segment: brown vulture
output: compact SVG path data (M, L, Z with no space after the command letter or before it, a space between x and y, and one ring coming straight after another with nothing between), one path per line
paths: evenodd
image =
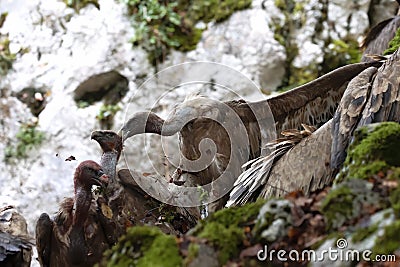
M154 199L150 198L147 194L135 181L142 179L144 183L157 187L156 191L164 191L169 189L162 187L161 183L152 184L150 176L145 177L139 173L132 170L124 169L116 171L116 166L120 157L123 148L122 137L113 131L105 130L99 130L92 133L91 138L99 143L102 149L101 164L103 169L110 178L106 191L108 202L115 220L119 222L118 230L120 234L124 233L125 228L132 225L139 225L143 224L150 225L155 225L161 229L164 233L181 234L185 232L197 222L198 216L195 210L189 210L173 207L167 207L174 212L174 217L169 224L162 221L162 214L160 207L161 203Z
M330 120L309 136L304 138L297 144L293 144L288 152L274 162L270 172L265 172L262 168L264 164L273 164L268 157L261 158L252 164L241 176L236 183L227 206L240 205L246 203L248 199L261 198L267 198L273 196L281 196L295 190L303 190L306 194L323 187L331 182L337 170L345 159L346 151L354 130L364 125L376 122L391 121L400 122L400 85L399 81L400 73L400 52L396 51L390 58L386 60L380 68L370 67L366 69L354 78L349 83L333 119ZM245 190L250 187L253 190Z
M180 139L180 147L183 157L178 168L174 180L182 174L187 176L185 185L191 186L196 185L214 184L218 177L225 175L223 181L212 188L217 188L218 195L208 192L213 196L212 200L220 198L227 194L242 171L240 167L246 162L265 154L269 151L262 151L264 145L274 139L275 130L279 133L284 129L300 128L302 123L312 126L318 127L331 119L349 81L361 72L371 66L379 67L382 63L376 62L369 62L348 65L337 69L311 82L271 98L257 102L246 102L242 100L227 101L221 104L204 97L196 97L185 101L177 106L170 117L164 120L151 111L136 113L125 123L121 130L124 140L138 134L147 133L154 133L167 136L179 133ZM221 208L227 200L222 198L212 210ZM210 144L209 139L215 144ZM193 168L193 162L197 164Z
M99 200L95 202L92 191L92 185L102 186L108 182L108 176L105 175L100 165L93 161L89 160L81 162L74 173L74 198L67 198L60 204L60 208L58 213L52 221L47 213L43 213L38 220L36 226L36 242L38 253L38 258L41 266L92 266L101 260L103 252L114 244L116 240L113 236L113 226L108 218L102 212Z

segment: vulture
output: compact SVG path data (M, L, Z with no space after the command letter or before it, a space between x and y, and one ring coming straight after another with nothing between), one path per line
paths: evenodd
M96 202L93 197L92 190L92 185L102 186L108 182L108 176L105 175L100 165L93 161L88 160L80 163L75 171L74 178L74 198L67 198L60 204L60 208L58 213L52 221L47 213L41 214L36 225L36 242L38 253L38 259L41 266L92 266L101 260L103 252L109 248L117 241L113 236L113 225L107 217L102 212L100 202L101 198Z
M137 172L124 169L116 171L116 166L120 157L123 147L122 137L113 131L107 130L98 130L91 133L91 138L99 143L102 150L101 165L106 174L109 175L110 180L107 186L106 193L108 200L108 204L111 210L115 220L119 222L118 233L123 234L128 226L141 224L154 225L160 228L163 232L171 234L182 234L195 225L199 217L196 210L187 210L183 208L173 207L168 208L174 212L174 219L171 221L172 225L162 222L162 212L160 212L161 203L154 199L151 199L143 189L135 182L141 179L145 183L157 188L156 191L164 191L170 189L162 187L163 183L157 183L153 184L150 177L145 177Z
M302 123L308 125L318 127L331 119L349 81L361 72L371 66L379 67L381 62L364 62L345 66L337 69L311 82L271 98L256 102L247 102L243 100L233 100L222 103L200 96L189 98L174 108L171 116L164 120L152 111L135 113L121 128L121 134L124 140L133 136L144 133L153 133L165 136L169 136L179 132L180 139L180 149L183 156L176 171L173 176L174 181L183 180L185 186L212 185L208 203L213 202L214 206L210 207L210 211L222 208L235 181L242 171L241 166L246 162L271 152L263 147L270 141L276 138L275 132L279 133L286 129L300 128ZM186 180L181 178L185 176Z
M250 167L238 178L231 193L227 206L242 205L250 199L271 197L284 195L295 190L302 190L306 194L323 187L331 182L339 166L344 162L345 152L355 129L374 122L391 121L400 122L400 90L399 86L400 68L400 52L396 51L390 58L385 61L381 67L377 68L372 66L364 70L350 81L335 113L334 117L310 135L304 135L301 140L290 143L283 156L276 158L274 162L267 155L249 163ZM271 172L267 172L262 167L267 164L272 164ZM284 140L284 145L288 140Z
M13 206L8 206L0 208L0 265L6 267L29 267L31 263L32 249L32 244L27 231L27 225L26 221L23 216L19 214Z

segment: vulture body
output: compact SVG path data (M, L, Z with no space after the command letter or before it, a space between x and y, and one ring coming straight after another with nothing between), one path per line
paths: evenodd
M102 253L113 245L112 233L107 233L103 230L111 227L107 227L108 220L101 212L98 205L93 198L91 189L93 185L97 185L101 186L108 181L108 177L103 172L100 165L92 161L88 160L81 163L76 169L74 179L75 197L66 199L61 203L59 211L54 220L51 220L48 214L43 213L38 220L36 226L36 241L38 253L38 258L41 266L92 266L102 258Z
M32 245L29 237L28 236L26 220L16 211L14 207L10 206L5 206L7 207L0 208L0 265L6 267L29 267L31 262L32 250Z
M123 148L122 137L113 131L101 130L92 132L91 138L99 143L102 149L101 164L106 173L110 176L110 182L107 187L108 204L111 209L114 218L118 223L117 231L121 236L125 231L126 227L133 225L155 225L160 228L163 232L171 234L181 234L185 232L197 222L198 217L195 212L190 213L185 209L174 207L170 207L174 212L174 216L180 220L185 222L178 222L188 226L183 227L166 224L160 221L161 215L159 211L161 203L154 199L151 199L147 194L135 181L141 179L145 182L148 181L149 185L158 187L157 191L164 191L169 189L162 187L162 183L151 184L151 177L144 177L139 173L125 169L116 171L116 167Z
M343 100L345 104L340 106L335 115L333 121L333 142L331 152L331 163L333 168L338 169L344 161L346 156L346 150L350 141L354 130L364 125L378 122L389 121L400 122L400 91L399 87L400 67L400 53L398 49L394 54L389 57L385 62L375 73L373 69L364 71L365 80L363 85L355 86L353 90L347 94L347 98Z
M197 97L186 101L176 107L169 118L164 120L152 112L141 112L133 115L121 129L122 137L126 139L138 134L147 133L154 133L167 136L179 133L181 153L184 157L173 180L179 179L180 174L185 174L188 180L184 185L203 185L211 183L225 173L224 183L219 184L217 199L228 193L236 179L241 172L240 166L249 160L255 159L266 152L261 150L267 142L273 140L275 132L280 133L284 129L300 128L302 123L318 127L331 119L349 81L368 67L382 65L378 61L348 65L337 69L309 83L276 96L262 101L249 103L242 100L235 100L216 104L204 97ZM224 204L224 198L216 205L215 209L221 208ZM214 142L215 147L206 143L207 138ZM192 168L192 163L200 163L200 168ZM242 124L242 128L234 128L238 124ZM229 132L231 126L234 130L233 133ZM233 139L232 134L236 134Z
M283 156L273 163L271 171L267 172L262 168L263 164L272 164L267 157L261 158L254 162L242 175L235 185L227 205L232 206L244 204L250 199L261 198L268 198L274 196L281 196L296 190L303 190L305 194L309 193L323 187L331 182L337 170L344 161L347 148L354 130L362 126L375 122L391 121L400 122L400 85L399 81L400 73L400 52L396 51L380 68L370 67L366 69L358 75L349 83L333 119L330 120L309 136L304 138L297 144L293 146Z

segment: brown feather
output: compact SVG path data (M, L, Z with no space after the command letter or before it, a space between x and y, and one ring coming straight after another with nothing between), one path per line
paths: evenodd
M332 132L333 140L331 151L331 165L333 169L338 169L344 161L346 156L346 149L348 145L350 137L355 129L360 117L361 112L365 107L371 88L371 84L374 76L377 71L376 67L370 67L361 73L350 82L335 114L333 120Z

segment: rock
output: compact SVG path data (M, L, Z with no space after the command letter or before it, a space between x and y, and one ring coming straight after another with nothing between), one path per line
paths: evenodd
M128 84L128 79L116 71L110 71L94 75L90 77L79 85L74 92L74 99L77 103L81 102L85 102L89 105L93 103L104 99L104 103L107 104L116 105L126 94L129 89Z
M40 113L45 107L46 103L46 93L43 89L39 89L30 87L26 87L17 93L16 96L19 100L27 105L30 109L32 114L37 117Z
M288 200L270 199L261 208L258 215L255 228L253 229L254 235L260 239L258 240L266 240L267 242L271 242L275 241L279 238L286 235L288 226L292 223L291 212L292 203Z
M32 244L28 235L27 228L27 224L25 218L12 206L8 206L0 208L0 262L2 266L12 266L29 267L31 262L32 254Z

